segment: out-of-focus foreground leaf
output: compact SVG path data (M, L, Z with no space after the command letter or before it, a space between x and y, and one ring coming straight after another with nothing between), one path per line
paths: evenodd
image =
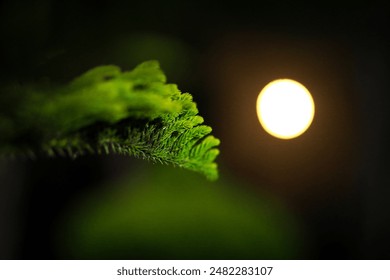
M304 242L305 238L298 219L279 201L266 194L256 195L248 190L248 186L234 179L221 177L217 182L211 182L191 172L156 165L146 168L139 167L128 174L118 182L109 181L100 188L94 188L94 194L87 193L72 202L65 215L58 220L56 244L62 258L91 259L284 259L299 258L305 255Z

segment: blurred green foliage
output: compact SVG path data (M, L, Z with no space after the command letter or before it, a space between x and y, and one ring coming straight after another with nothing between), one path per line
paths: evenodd
M217 179L217 166L214 161L219 152L215 147L219 144L219 140L210 135L211 128L202 124L204 119L198 115L198 110L190 94L180 92L175 84L166 84L166 78L156 61L149 61L141 64L132 71L122 72L117 66L103 66L94 68L72 81L69 85L56 87L49 84L28 86L15 86L3 88L0 103L0 153L7 155L23 154L32 156L43 153L51 156L64 155L76 157L85 153L106 153L113 152L137 157L157 162L183 167L203 173L210 179Z
M194 53L191 47L183 42L174 37L169 36L156 33L133 33L131 34L120 34L115 37L107 48L109 48L108 59L117 65L127 67L130 65L135 65L151 59L158 60L167 76L172 80L178 83L190 84L195 77L196 65L194 62Z
M89 259L281 259L301 257L303 236L298 223L294 216L277 201L264 194L261 199L249 191L246 185L222 178L216 182L210 182L194 173L163 166L148 167L147 169L137 168L132 170L129 175L115 183L111 182L94 194L88 194L74 203L67 213L58 232L57 245L64 258Z

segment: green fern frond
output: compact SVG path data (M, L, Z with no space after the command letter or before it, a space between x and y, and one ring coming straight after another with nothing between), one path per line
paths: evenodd
M215 159L219 152L217 148L219 140L210 135L211 127L202 124L204 119L198 115L198 110L190 94L180 92L175 84L166 84L166 78L157 61L149 61L140 65L130 72L122 72L117 66L103 66L92 69L74 80L69 85L60 87L47 86L15 86L2 89L0 119L0 153L5 154L22 154L34 157L41 154L76 157L88 153L118 153L165 164L170 164L200 172L212 179L216 179L218 175Z

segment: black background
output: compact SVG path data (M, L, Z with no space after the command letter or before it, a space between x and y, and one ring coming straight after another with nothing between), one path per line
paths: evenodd
M303 258L326 259L374 259L389 258L390 210L390 185L388 173L389 144L389 63L388 27L390 15L387 2L371 1L235 1L231 2L211 1L137 1L115 2L55 1L44 0L27 2L2 1L0 13L0 40L1 82L34 82L46 77L57 83L66 82L90 68L101 64L116 64L128 70L138 64L137 58L122 59L118 46L123 38L152 34L179 41L190 49L190 61L167 69L168 80L179 84L181 89L192 93L205 119L214 129L214 134L222 140L220 163L224 168L222 172L229 172L255 184L264 183L270 191L282 197L304 220L314 244ZM67 159L44 159L34 162L25 161L2 164L1 203L2 258L47 259L58 257L50 246L51 224L74 195L102 179L110 162L91 156L74 161ZM247 108L268 80L286 76L302 81L312 92L318 108L313 128L298 139L288 143L270 138L249 120L255 114ZM236 93L241 90L252 91L252 96L241 96ZM260 131L250 135L254 127ZM297 174L303 169L303 175Z

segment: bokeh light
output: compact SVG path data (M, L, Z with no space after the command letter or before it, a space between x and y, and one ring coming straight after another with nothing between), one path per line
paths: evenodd
M309 91L301 84L293 80L287 79L279 79L268 84L260 93L257 100L257 114L260 122L264 129L270 134L278 138L287 139L298 137L308 129L313 120L315 108L313 99L311 96Z

